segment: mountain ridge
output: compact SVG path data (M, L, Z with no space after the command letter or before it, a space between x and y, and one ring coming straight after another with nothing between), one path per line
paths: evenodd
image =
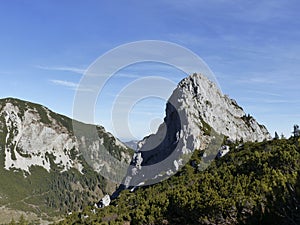
M132 151L109 133L101 126L86 124L73 120L65 116L55 113L44 106L14 98L0 99L0 207L5 206L17 212L26 211L34 213L36 217L47 221L73 210L78 210L87 205L99 201L104 194L115 192L116 184L109 178L114 171L110 169L112 164L103 164L102 155L94 155L102 149L108 151L112 156L126 164L130 162ZM73 128L74 123L79 129L76 137ZM92 156L94 159L93 164L89 161Z

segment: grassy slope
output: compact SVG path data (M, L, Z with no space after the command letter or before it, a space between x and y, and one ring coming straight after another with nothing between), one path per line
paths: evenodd
M80 174L77 170L73 169L63 173L49 172L40 167L31 167L31 175L25 178L22 172L7 171L1 167L0 170L0 206L27 212L28 210L45 219L50 219L61 215L73 210L79 210L84 207L97 201L102 197L102 190L106 190L106 181L101 176L89 169L86 170L84 176Z
M155 185L139 189L133 193L125 190L111 206L98 210L95 215L91 212L91 208L86 208L82 213L75 213L60 224L124 224L127 220L131 224L256 224L300 224L300 157L299 140L292 138L288 140L276 140L259 143L246 143L241 147L236 149L234 145L231 146L232 152L220 159L215 161L204 171L198 171L198 167L190 166L194 163L187 164L183 169L170 179ZM196 150L191 160L199 161L201 153ZM83 215L90 216L85 219Z

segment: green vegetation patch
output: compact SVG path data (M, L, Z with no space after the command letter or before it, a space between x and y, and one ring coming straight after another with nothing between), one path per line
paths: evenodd
M257 143L245 143L237 147L239 143L231 144L231 152L222 158L211 163L205 171L200 171L192 160L200 163L202 159L200 152L196 151L187 165L173 177L155 185L141 188L132 193L127 190L122 192L118 199L114 200L111 206L98 210L93 214L91 206L79 213L74 213L59 224L127 224L166 224L279 224L300 224L300 149L296 139L292 138L288 140L276 140Z

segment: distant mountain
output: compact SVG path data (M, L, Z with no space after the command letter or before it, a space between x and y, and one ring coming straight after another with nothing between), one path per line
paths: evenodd
M104 154L105 150L116 159L129 164L133 152L110 134L101 126L89 125L74 121L72 125L72 119L55 113L43 106L36 104L12 98L0 99L0 207L2 211L6 211L18 216L22 211L33 219L47 221L65 214L70 211L79 210L85 206L97 202L106 193L115 192L116 184L101 175L105 174L109 177L114 169L112 165L108 164ZM77 130L76 135L73 130L74 124Z
M135 140L131 140L133 141L124 142L125 145L130 148L134 150L137 150L138 145L137 147L139 141Z

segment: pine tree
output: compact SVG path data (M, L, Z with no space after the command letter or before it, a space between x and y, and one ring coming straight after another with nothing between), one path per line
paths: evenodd
M277 140L279 139L279 136L277 132L275 130L275 135L274 139Z

